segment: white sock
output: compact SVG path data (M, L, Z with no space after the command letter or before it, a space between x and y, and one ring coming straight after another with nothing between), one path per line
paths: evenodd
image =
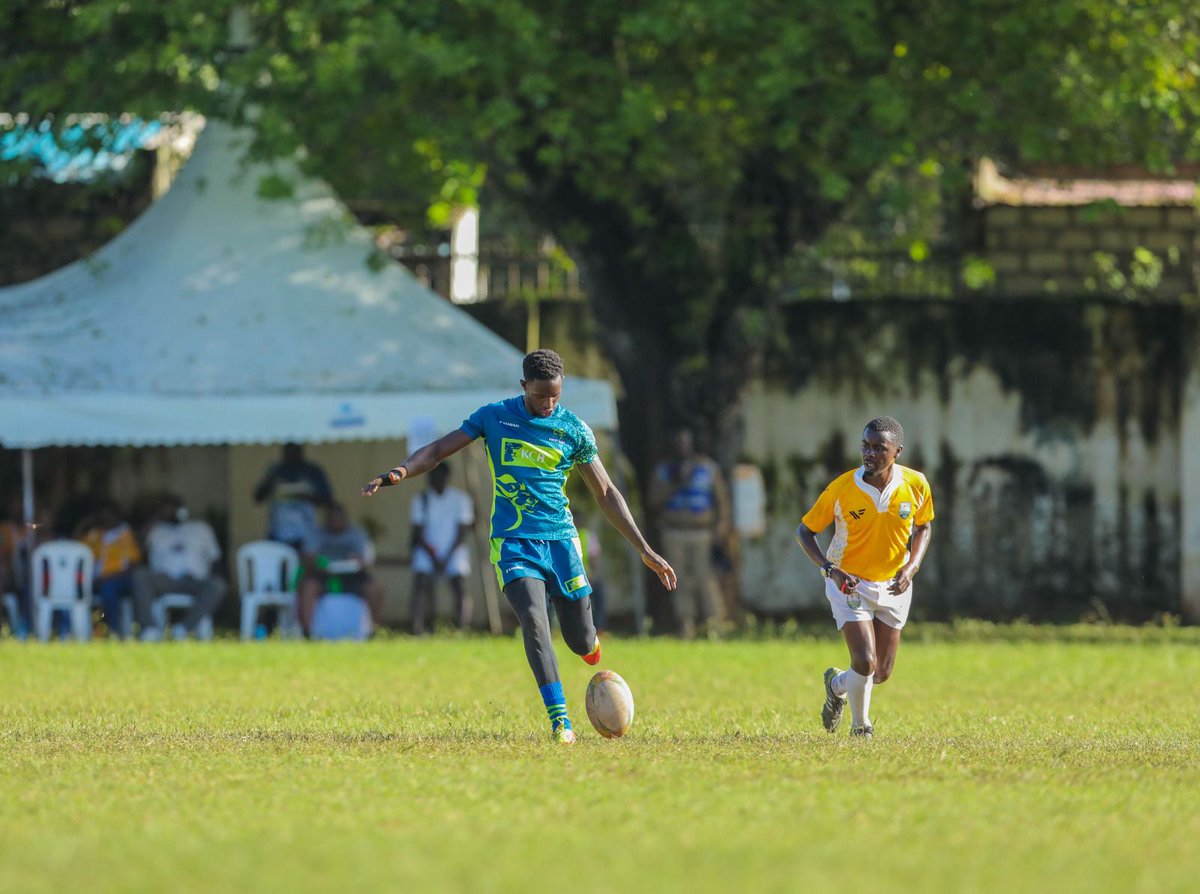
M870 695L874 677L862 675L851 669L844 672L838 677L844 677L845 690L849 700L852 714L852 725L857 726L870 726L869 711Z
M849 682L848 677L849 671L843 671L834 676L830 681L831 688L835 694L843 697L847 695Z

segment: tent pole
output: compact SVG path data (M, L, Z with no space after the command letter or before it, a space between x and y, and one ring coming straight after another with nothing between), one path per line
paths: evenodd
M30 530L34 519L33 455L32 448L24 448L22 452L23 513L26 530Z

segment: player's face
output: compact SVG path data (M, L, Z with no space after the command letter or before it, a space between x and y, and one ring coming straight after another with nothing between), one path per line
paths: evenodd
M559 376L548 380L536 379L520 381L524 391L524 400L526 408L532 416L547 417L553 414L561 396L563 378Z
M887 471L896 460L903 448L896 444L890 434L871 430L864 430L860 449L862 458L863 467L868 474L879 474Z

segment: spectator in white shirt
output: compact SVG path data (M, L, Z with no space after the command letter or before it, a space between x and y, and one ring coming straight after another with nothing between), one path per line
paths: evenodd
M465 586L465 579L470 570L470 558L467 540L474 522L473 505L468 493L448 485L450 470L447 463L443 462L429 473L429 486L412 502L411 511L414 584L411 611L411 622L414 635L424 635L428 617L435 609L434 589L436 577L443 576L447 579L453 596L454 621L460 630L469 629L472 616L472 605Z
M173 632L176 639L187 638L203 618L212 614L224 599L228 589L227 583L215 571L222 554L213 529L206 521L190 518L183 500L176 496L168 496L143 535L148 565L134 569L132 585L135 615L142 629L141 638L148 640L162 639L164 631L155 627L152 610L154 600L168 593L183 593L193 597L192 606Z

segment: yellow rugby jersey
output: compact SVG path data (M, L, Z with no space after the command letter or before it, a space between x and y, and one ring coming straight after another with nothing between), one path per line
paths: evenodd
M826 552L827 560L850 574L872 581L884 581L892 579L908 559L908 547L914 525L926 524L934 519L932 492L926 477L917 471L895 463L891 480L882 492L864 482L861 467L841 475L828 486L801 521L811 531L819 533L831 523L835 524L834 538Z

